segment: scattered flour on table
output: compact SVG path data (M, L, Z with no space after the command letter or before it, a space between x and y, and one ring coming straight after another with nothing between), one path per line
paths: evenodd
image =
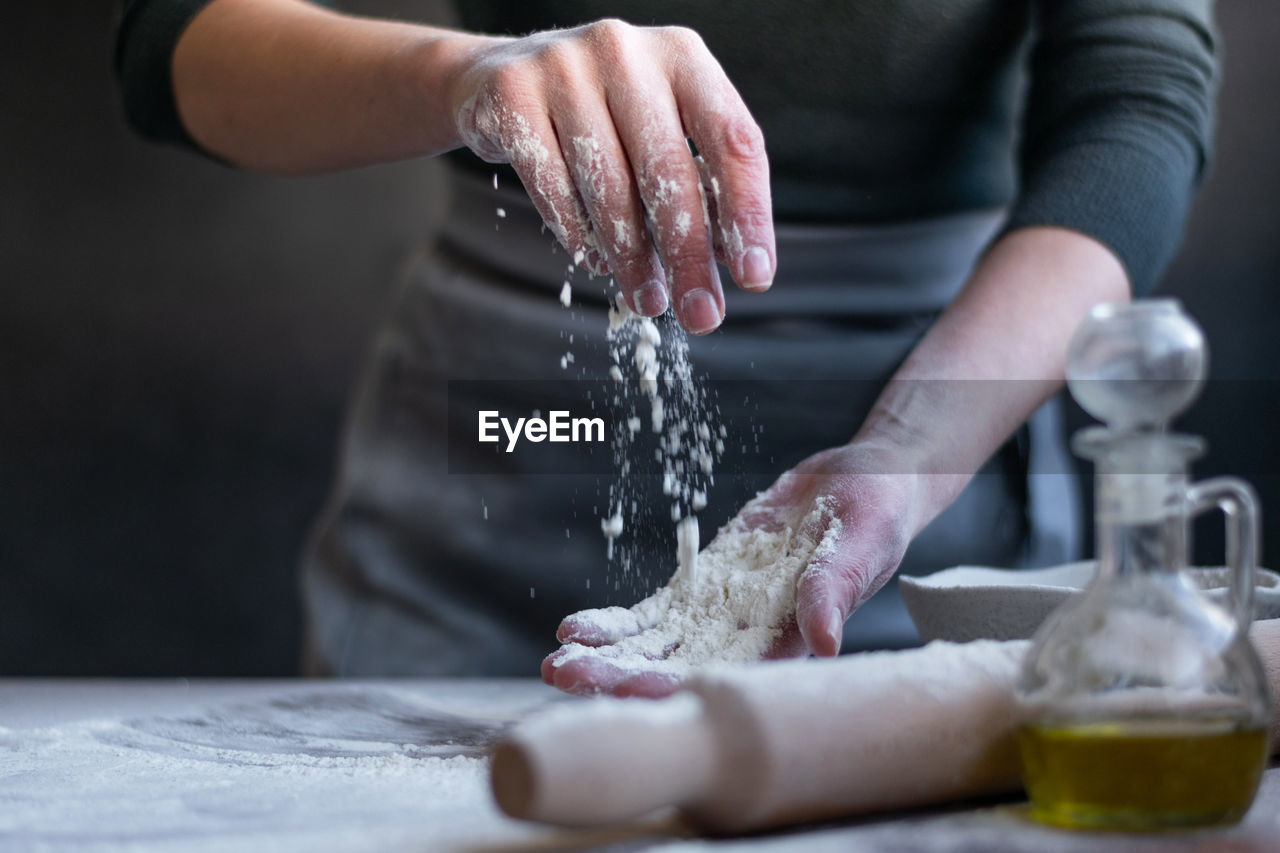
M546 705L543 697L507 699L468 687L437 686L430 695L414 689L327 685L319 688L287 687L278 693L228 705L182 707L181 713L75 722L47 728L0 729L0 849L173 851L270 850L276 851L452 849L529 842L532 832L498 813L489 794L487 751L512 715Z

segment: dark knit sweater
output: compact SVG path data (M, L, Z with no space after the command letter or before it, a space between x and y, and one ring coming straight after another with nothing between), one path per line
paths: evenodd
M1211 21L1213 0L890 0L715 3L689 0L467 0L458 9L464 26L477 31L516 34L614 16L639 24L683 24L699 31L764 130L771 165L776 217L787 222L887 222L1011 204L1009 229L1033 225L1062 226L1090 235L1116 252L1138 293L1150 289L1174 251L1195 186L1207 160L1213 112L1217 47ZM208 0L126 0L115 58L128 117L139 130L150 137L193 146L178 117L169 77L172 49L187 23ZM466 153L458 161L493 171Z

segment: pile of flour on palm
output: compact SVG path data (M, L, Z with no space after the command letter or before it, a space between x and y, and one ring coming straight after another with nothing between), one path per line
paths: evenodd
M746 664L763 659L794 616L797 583L813 560L831 556L842 525L832 514L830 499L819 498L808 515L794 524L774 530L748 528L739 517L729 522L693 561L685 556L669 584L631 608L614 607L584 611L578 617L597 626L610 645L591 647L570 643L563 647L560 664L586 656L602 659L623 670L661 672L680 675L706 663Z
M558 661L562 663L585 656L601 657L620 669L680 674L705 663L749 663L762 659L794 616L797 581L811 561L833 548L841 526L827 499L818 499L809 515L768 529L749 529L738 517L729 522L700 554L697 512L706 505L706 491L714 482L714 464L724 450L725 427L714 426L705 388L692 377L686 338L676 325L665 348L656 322L631 312L619 294L609 314L610 372L617 385L614 405L633 405L633 414L615 430L613 450L619 476L609 495L610 514L601 521L612 560L614 539L625 533L624 515L639 513L634 501L628 501L628 485L646 460L631 458L635 435L645 427L660 436L655 455L662 472L663 492L671 501L671 520L676 522L677 568L669 583L631 608L614 607L584 611L578 617L596 626L607 645L592 648L569 642ZM626 382L629 373L635 377L634 387Z

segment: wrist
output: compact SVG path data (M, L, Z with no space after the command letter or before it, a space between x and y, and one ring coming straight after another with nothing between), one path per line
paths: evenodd
M872 412L849 444L877 460L876 468L884 473L904 478L908 481L911 511L907 524L911 537L916 535L955 499L971 479L973 472L955 464L956 457L948 454L937 438L913 427L892 414L877 407Z
M464 144L459 131L458 110L465 99L469 73L482 55L511 39L450 31L426 30L421 37L389 58L392 78L415 117L415 147L419 156L429 156L460 147Z

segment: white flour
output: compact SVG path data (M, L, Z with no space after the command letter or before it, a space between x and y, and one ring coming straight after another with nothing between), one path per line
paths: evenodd
M704 387L693 378L685 335L674 322L667 322L667 341L655 320L632 313L619 293L609 311L608 340L614 407L628 417L614 417L613 449L617 478L610 490L601 528L607 542L606 559L615 560L615 543L637 524L655 523L634 498L637 477L650 473L649 461L636 452L638 434L646 427L659 437L655 457L676 529L676 570L669 584L631 608L613 607L582 612L581 618L603 632L609 644L595 648L569 642L558 659L560 664L587 656L603 659L624 671L681 674L708 663L751 663L765 657L794 616L797 582L816 552L832 548L841 528L827 499L819 499L810 515L778 530L749 529L737 519L725 527L701 554L697 512L706 506L708 489L714 484L714 464L724 450L725 427L714 424ZM620 567L625 575L630 569L630 552L623 548Z
M572 644L565 646L561 663L585 657L598 657L623 670L684 674L694 667L709 663L747 664L762 659L793 616L797 583L811 559L831 551L842 527L839 519L833 518L829 499L819 499L811 512L797 524L775 531L747 528L738 518L726 525L696 559L696 572L686 544L681 550L682 565L669 584L631 608L613 607L582 612L581 617L602 629L613 644L595 648ZM821 531L816 541L807 531Z
M697 582L697 560L700 543L700 531L696 515L691 515L677 522L677 556L678 572L690 579L691 584Z
M535 841L539 834L498 814L489 794L487 751L507 724L531 707L546 707L543 692L469 684L400 687L295 683L273 690L246 683L244 691L263 695L252 700L201 706L181 702L177 690L156 700L171 707L166 713L78 721L45 728L0 728L0 849L174 851L448 850ZM104 688L85 685L90 696L74 701L99 713L134 688L120 685ZM197 685L196 690L229 689Z
M712 413L702 384L694 380L688 356L687 338L674 322L667 322L668 331L665 342L656 320L633 313L618 293L609 311L607 338L612 363L608 375L613 379L612 406L630 415L625 418L615 417L612 441L617 480L610 488L607 514L601 525L609 544L607 556L611 561L614 553L614 539L623 534L625 517L639 510L633 497L634 478L649 472L647 461L634 458L637 436L646 421L651 432L659 436L655 456L662 476L663 493L671 500L670 517L679 524L677 538L684 543L685 562L691 562L689 547L695 556L698 544L697 519L692 516L706 505L706 491L713 483L714 462L725 446L719 437L713 438ZM714 435L721 437L726 433L720 426ZM624 573L629 568L624 554Z
M724 528L701 555L697 512L706 507L716 462L725 450L726 429L714 421L704 385L693 378L686 335L669 315L656 320L633 313L617 292L610 307L606 338L611 363L609 401L615 410L611 446L617 477L599 511L609 564L618 566L614 590L625 576L636 585L635 551L626 533L654 523L664 514L642 505L639 479L654 473L646 450L640 459L640 432L647 430L658 438L654 456L675 529L676 570L669 584L630 609L612 607L583 614L618 642L600 650L569 644L561 662L587 655L606 657L617 666L639 670L683 671L708 662L752 662L765 655L794 614L796 583L817 548L830 547L840 527L826 502L820 500L809 517L779 531L748 530L736 520ZM549 156L523 119L486 93L476 98L461 124L473 130L472 146L484 156L525 165L530 190L547 202L566 201L571 194L545 169ZM574 180L584 198L599 202L603 183L601 146L592 136L572 138ZM649 229L659 229L656 212L676 202L680 185L651 162L635 175L649 206ZM704 226L711 227L711 207L718 207L720 187L698 157ZM600 244L580 204L564 205L591 247ZM743 239L736 224L720 222L717 242L740 254ZM623 221L612 221L614 249L630 246L635 239ZM568 246L566 224L557 214L546 223L562 244ZM670 225L679 237L687 236L693 223L683 210ZM564 283L559 299L566 309L573 303L569 282ZM560 357L562 370L574 363L572 351ZM573 253L576 266L585 263L582 250Z
M602 520L601 524L602 532L606 538L607 542L607 559L612 560L614 540L623 533L624 525L621 510L617 510L611 517Z
M487 161L510 163L520 171L531 195L542 202L545 223L562 246L568 249L575 244L570 233L578 235L585 249L599 248L601 244L579 194L552 156L524 115L505 104L494 92L485 89L477 92L463 104L457 117L457 125L464 141L474 152ZM592 138L576 138L573 144L582 155L596 155L598 146ZM596 176L592 168L597 158L587 161L578 177L580 181ZM586 259L584 248L575 248L575 264L582 265ZM594 266L592 272L603 272L602 268Z

